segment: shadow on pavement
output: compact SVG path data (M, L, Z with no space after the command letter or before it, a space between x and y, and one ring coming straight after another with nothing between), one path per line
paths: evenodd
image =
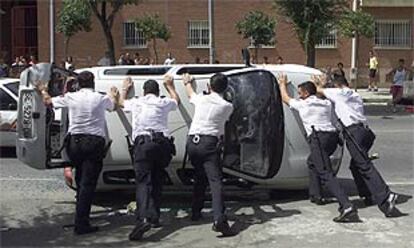
M1 147L0 150L0 157L3 158L16 158L16 149L13 147Z

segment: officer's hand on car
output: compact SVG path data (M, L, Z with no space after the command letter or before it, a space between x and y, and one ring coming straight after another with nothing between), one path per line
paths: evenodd
M280 85L284 85L285 87L288 83L288 79L286 74L280 73L282 74L278 74L277 80L279 84Z
M183 81L184 85L191 84L193 84L191 83L195 80L194 79L189 73L185 73L183 76Z
M110 98L111 98L114 103L116 107L118 107L120 98L120 94L118 88L114 86L112 86L109 91L108 94Z
M170 87L174 88L174 81L172 76L168 74L167 73L164 77L164 85L166 88Z
M128 77L124 79L123 83L122 90L126 92L124 93L128 93L128 91L133 87L134 83L131 78L132 77Z
M318 87L323 87L325 86L327 81L327 77L326 74L322 73L324 74L318 75L312 75L311 77L311 81Z

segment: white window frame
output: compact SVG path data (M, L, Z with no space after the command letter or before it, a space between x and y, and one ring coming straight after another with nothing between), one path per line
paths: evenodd
M188 26L187 41L187 48L209 48L210 42L210 33L208 20L189 20L187 26Z
M337 29L332 29L328 32L330 33L323 38L321 40L318 44L316 44L315 48L320 49L333 49L337 48Z
M275 37L273 37L271 41L271 44L269 45L259 45L259 49L260 48L268 49L275 48ZM249 40L249 44L248 48L253 48L251 49L255 48L254 44L254 40L251 36Z
M375 21L375 25L374 44L375 48L382 49L411 49L413 41L412 40L412 32L413 32L412 28L413 24L407 19L380 19ZM395 37L396 34L402 36L398 37Z
M147 42L142 38L142 34L139 34L142 32L137 31L135 28L135 23L132 21L127 21L122 23L122 32L123 48L143 49L147 48ZM129 38L127 36L127 32L134 32L134 33L133 37Z

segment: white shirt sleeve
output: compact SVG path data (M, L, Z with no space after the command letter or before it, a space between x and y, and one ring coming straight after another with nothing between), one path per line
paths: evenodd
M58 97L53 97L52 99L52 103L54 108L62 108L67 107L68 103L67 105L67 100L65 96L56 96Z
M304 106L304 102L303 100L291 99L289 101L289 105L291 109L299 110L300 109Z
M195 105L198 103L202 96L203 95L199 94L193 93L195 94L192 94L189 102Z
M133 99L135 98L132 99L124 100L124 111L128 111L128 112L132 111L135 105L135 103L137 99Z
M115 106L115 104L113 103L111 98L107 95L103 97L103 103L106 110L110 110L110 111L114 110Z
M165 98L167 101L167 107L168 111L173 111L177 109L178 104L176 100L174 99L169 98Z
M338 95L340 89L334 88L326 88L328 89L323 89L323 94L324 94L326 98L335 103L336 96Z

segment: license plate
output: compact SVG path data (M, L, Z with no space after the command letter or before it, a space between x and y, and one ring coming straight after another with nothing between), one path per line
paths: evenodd
M22 113L22 118L21 123L22 131L21 136L24 138L29 138L27 139L33 138L34 134L33 133L33 121L32 116L33 112L34 100L34 92L21 92L23 93L22 100L22 109L21 107Z

